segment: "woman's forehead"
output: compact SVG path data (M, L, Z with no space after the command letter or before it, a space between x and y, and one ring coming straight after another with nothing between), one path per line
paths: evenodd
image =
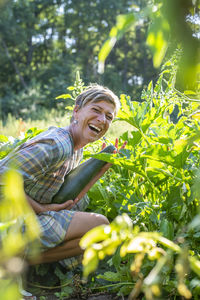
M91 101L86 104L87 106L87 104L91 106L95 106L101 108L99 109L103 109L111 113L114 113L115 111L115 107L114 103L112 103L108 101L103 100L100 100L96 101Z

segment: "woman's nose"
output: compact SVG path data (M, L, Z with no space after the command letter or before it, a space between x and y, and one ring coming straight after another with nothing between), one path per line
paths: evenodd
M103 123L107 122L106 121L106 117L105 114L101 114L99 115L98 116L98 121L102 122Z

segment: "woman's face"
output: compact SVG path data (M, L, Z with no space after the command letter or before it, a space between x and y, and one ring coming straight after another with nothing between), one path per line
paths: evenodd
M93 142L99 139L103 136L105 135L111 124L115 114L115 106L111 103L103 100L93 103L90 102L81 108L76 107L74 111L74 117L78 122L77 126L76 124L76 129L78 134L85 143L88 143Z

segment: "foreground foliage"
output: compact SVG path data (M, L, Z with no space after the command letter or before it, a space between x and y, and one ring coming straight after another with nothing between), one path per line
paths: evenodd
M199 177L199 114L194 112L199 106L198 100L191 100L174 89L175 63L173 59L164 66L162 74L154 87L151 81L147 90L143 92L143 103L132 102L129 96L121 95L122 108L118 115L118 120L124 121L132 125L133 130L122 135L121 142L128 140L127 149L122 153L113 155L105 154L99 154L94 157L113 163L113 169L90 190L89 195L93 200L89 209L104 214L111 220L120 214L127 213L122 219L118 218L108 227L95 229L84 237L81 242L82 247L86 249L83 262L84 266L84 273L86 277L97 267L97 262L108 255L115 254L110 260L110 265L115 267L115 273L105 273L101 278L118 282L119 293L126 294L132 290L130 299L135 299L142 290L148 300L165 293L178 294L188 299L194 296L196 300L200 294L200 254L199 250L200 240L200 234ZM129 281L129 285L122 284ZM153 260L157 260L156 264Z
M192 295L186 284L190 278L187 279L189 268L193 271L195 275L200 276L200 261L193 254L191 255L186 247L182 248L175 243L163 237L161 233L155 232L139 232L139 226L133 227L133 222L125 213L121 216L118 216L109 226L100 226L87 233L82 239L80 244L83 249L86 249L83 260L84 270L84 276L86 277L97 268L98 261L106 256L115 254L115 258L110 260L110 265L114 264L117 272L113 272L109 271L97 277L113 282L119 282L118 286L121 294L127 293L131 292L129 298L135 300L142 291L145 295L147 300L153 299L157 296L161 296L161 289L163 284L165 290L169 292L172 287L178 290L179 294L183 296L187 299L191 299ZM130 266L130 273L126 275L128 268L123 264L119 265L124 259L128 260L129 253L129 263L124 263ZM199 280L192 280L190 287L195 284L199 285ZM177 279L173 276L173 281L170 275L173 271L176 271ZM197 299L198 292L193 292ZM172 267L175 260L175 270Z
M142 93L143 102L132 102L129 96L121 95L122 107L118 115L118 121L126 122L132 129L124 133L120 138L120 142L128 140L127 148L115 155L103 154L93 156L113 163L113 167L91 189L88 194L91 200L89 210L101 213L107 216L112 222L110 226L96 228L87 234L81 241L82 248L86 249L83 262L85 278L90 275L89 288L98 289L103 289L116 292L120 295L130 295L130 299L135 299L144 293L147 300L166 297L173 298L178 295L183 296L187 299L191 298L198 299L200 294L200 233L199 178L200 174L199 145L199 113L193 113L199 108L199 102L194 98L192 102L188 97L189 91L184 94L179 93L174 87L176 72L176 57L165 64L160 77L155 85L151 82L146 90ZM66 274L56 267L54 274L60 282L54 287L56 280L52 277L49 281L49 286L36 284L36 287L54 289L58 286L62 291L55 294L61 299L70 296L78 286L81 291L81 279L75 280L71 273ZM41 131L33 128L26 132L24 139L11 140L5 136L1 136L0 158L4 157L17 146ZM12 216L11 223L1 217L1 229L6 239L12 227ZM87 147L84 152L85 158L98 151L99 142ZM65 97L73 99L77 88L83 88L83 82L77 76L77 85L68 89L72 94ZM45 280L48 273L48 265L36 270ZM92 272L97 268L99 260L103 260L99 270L102 274L97 276ZM13 256L23 253L26 244L23 244ZM20 217L15 224L15 228L21 228ZM5 268L2 262L1 269ZM19 278L20 272L15 277ZM111 284L105 284L108 280ZM17 200L12 197L12 201Z
M20 175L16 171L12 170L5 174L5 187L3 190L4 199L1 199L0 212L0 291L1 299L6 300L12 299L16 300L20 299L21 275L24 272L26 265L24 258L27 252L34 256L38 253L37 244L37 240L40 230L35 215L27 203L23 188L23 181Z

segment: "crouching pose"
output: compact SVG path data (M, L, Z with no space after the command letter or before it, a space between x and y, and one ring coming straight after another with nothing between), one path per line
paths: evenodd
M81 199L69 200L62 204L57 204L51 203L52 198L58 191L63 183L64 177L67 174L79 164L81 160L84 146L97 140L104 136L111 124L119 108L120 104L118 97L108 89L98 85L91 85L80 94L76 100L70 125L66 127L52 127L29 140L13 151L0 162L0 185L4 185L1 176L6 170L7 171L13 160L24 180L24 187L27 199L37 216L41 229L41 254L37 260L29 262L33 264L40 263L46 263L58 261L64 266L69 268L78 263L78 257L83 253L79 246L79 242L82 236L91 229L99 225L109 223L106 217L100 214L85 212L79 210L84 210L88 200L87 195ZM94 182L111 166L107 163L93 181Z

